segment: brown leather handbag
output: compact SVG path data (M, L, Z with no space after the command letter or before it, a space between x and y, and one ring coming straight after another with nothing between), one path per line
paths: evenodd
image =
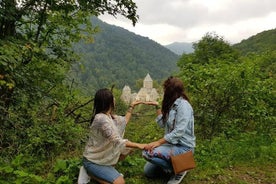
M171 156L171 160L175 175L181 172L195 168L196 166L193 155L192 151L189 151L187 152L173 156Z

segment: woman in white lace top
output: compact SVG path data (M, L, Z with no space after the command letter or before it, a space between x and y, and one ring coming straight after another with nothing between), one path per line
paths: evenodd
M125 183L123 176L113 167L119 160L121 156L127 154L127 150L130 148L135 148L144 149L145 144L135 143L123 138L124 131L126 126L130 119L132 111L136 105L142 103L136 101L131 104L130 107L125 116L120 116L113 114L115 104L113 95L111 91L107 89L101 89L96 92L94 100L94 108L92 122L90 127L90 131L89 138L84 151L83 156L84 156L83 163L85 169L89 175L101 183L108 183L121 184Z

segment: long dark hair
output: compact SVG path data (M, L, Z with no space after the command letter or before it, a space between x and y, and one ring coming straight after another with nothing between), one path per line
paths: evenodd
M109 89L104 88L99 90L98 90L95 95L94 100L93 115L92 113L91 123L92 123L96 114L101 113L106 113L111 107L111 111L113 111L115 107L114 101L114 97L112 93Z
M164 93L162 104L162 118L164 122L167 120L170 109L173 104L177 98L182 97L188 101L189 103L189 99L185 92L183 82L178 78L171 76L166 80L165 80L163 85Z

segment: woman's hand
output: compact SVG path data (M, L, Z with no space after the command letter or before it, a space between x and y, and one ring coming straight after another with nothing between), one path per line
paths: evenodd
M143 103L142 101L134 101L129 105L134 108L136 105Z
M162 144L158 141L153 141L155 142L152 142L146 145L144 148L146 150L152 151L153 149L161 145Z
M156 101L150 101L148 102L143 102L143 104L155 106L156 110L156 114L158 115L162 114L161 108L158 102Z
M146 145L144 149L150 151L151 151L155 148L167 142L164 138L162 138L157 141L152 142Z

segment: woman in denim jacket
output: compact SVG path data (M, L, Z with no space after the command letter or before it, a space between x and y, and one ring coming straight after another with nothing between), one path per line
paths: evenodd
M152 142L145 146L143 153L143 157L148 161L144 168L145 175L148 177L157 177L161 175L168 174L172 175L168 183L169 184L180 183L186 174L185 171L176 175L173 174L173 170L170 157L173 155L177 155L191 150L194 152L195 143L194 126L194 118L192 106L190 105L188 97L185 93L183 84L181 80L175 77L170 77L163 83L164 93L162 105L162 110L158 106L158 102L147 102L147 104L156 106L157 111L157 115L156 121L159 125L165 129L164 137L156 141Z

